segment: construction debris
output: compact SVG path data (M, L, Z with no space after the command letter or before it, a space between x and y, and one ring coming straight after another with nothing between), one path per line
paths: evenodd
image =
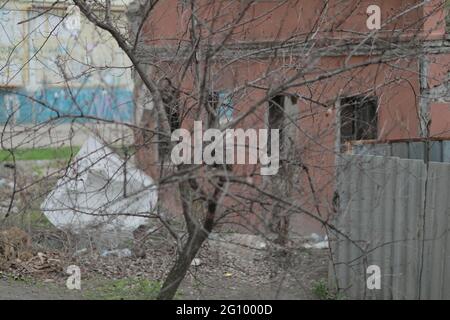
M132 253L130 249L126 248L124 249L106 250L102 252L101 256L103 257L107 257L112 256L120 258L131 257L132 255Z
M28 252L31 248L31 238L26 232L21 229L17 227L12 227L8 229L0 231L0 258L6 262L21 258L24 253Z
M268 246L266 241L261 237L256 235L233 233L211 233L208 239L208 243L211 248L222 255L229 255L234 256L240 259L247 260L259 259L263 255L264 255Z
M325 249L329 248L328 236L327 238L327 236L321 237L321 236L314 233L310 235L311 241L304 244L303 245L304 248L309 249Z
M197 267L201 265L202 264L202 260L199 258L194 258L191 263L191 266L193 266Z
M89 230L96 234L116 234L122 232L132 233L138 227L149 223L149 216L154 216L157 199L157 191L152 179L141 171L122 159L109 148L93 138L89 138L80 150L75 159L70 165L65 176L60 179L55 188L47 197L41 206L43 212L52 224L61 229L79 233Z

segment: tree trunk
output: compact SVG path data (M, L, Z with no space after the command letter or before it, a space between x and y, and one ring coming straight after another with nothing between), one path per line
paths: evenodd
M157 298L159 300L169 300L173 299L193 260L197 254L203 243L207 239L208 235L204 230L198 230L187 242L183 248L174 265L170 271L164 282L160 291Z
M192 190L189 186L187 182L180 182L180 191L184 205L183 212L187 226L189 237L181 252L177 258L174 265L167 276L157 297L158 300L168 300L173 299L193 260L196 256L202 245L214 227L214 219L217 207L217 201L220 196L222 188L225 182L225 178L220 178L217 186L211 198L207 200L207 212L203 222L203 226L194 222L194 217L191 216L189 212L189 204L192 200L191 193ZM191 187L197 188L195 180L191 180ZM204 194L203 190L201 193Z

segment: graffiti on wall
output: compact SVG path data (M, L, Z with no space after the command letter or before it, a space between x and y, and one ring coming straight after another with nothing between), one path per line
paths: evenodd
M7 90L0 90L0 123L5 124L39 124L54 120L59 123L75 121L79 122L109 120L131 123L133 119L133 99L132 94L129 90L116 88L112 90L93 88L87 88L76 90L67 90L59 88L45 88L32 93L22 90L15 91Z
M21 3L13 1L0 9L0 124L37 124L57 118L64 122L71 121L93 121L99 119L129 122L133 120L133 106L131 72L127 58L112 38L85 21L72 21L75 19L63 19L67 9L54 10L36 16L36 9ZM18 23L31 18L29 23ZM86 119L75 119L84 115ZM77 28L73 28L76 23Z

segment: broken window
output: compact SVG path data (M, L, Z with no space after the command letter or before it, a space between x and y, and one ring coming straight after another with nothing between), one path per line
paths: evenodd
M271 154L271 129L279 129L280 146L280 150L282 148L283 134L283 126L285 115L284 105L284 101L285 95L277 95L269 100L268 119L268 130L269 128L268 135L267 148L269 153Z
M227 123L232 120L233 116L233 107L231 95L225 92L220 92L219 95L219 107L218 111L219 123L222 125Z
M297 173L295 169L296 165L291 165L297 154L296 152L299 120L299 109L297 103L297 96L286 94L273 96L269 101L267 118L268 126L268 139L267 148L268 152L272 157L274 154L271 141L272 137L272 129L278 129L279 137L279 160L281 174L274 176L270 183L271 190L273 194L280 198L289 199L292 195L292 186L298 178ZM290 212L285 209L277 200L273 204L272 214L268 225L270 229L278 235L275 241L280 244L284 244L287 242L290 222Z
M268 127L269 131L268 142L268 151L270 154L270 144L271 138L270 133L271 133L270 129L279 129L280 149L280 155L285 148L286 150L288 140L294 140L294 134L295 130L291 130L295 125L296 116L295 115L297 111L297 98L292 95L277 95L269 100L268 117Z
M281 129L283 124L284 116L284 100L285 96L283 95L278 95L269 100L269 109L268 118L269 128L272 129Z
M181 127L181 122L179 110L179 93L177 89L172 84L170 80L166 78L161 83L161 95L162 101L164 105L171 132ZM160 133L158 147L159 159L162 160L169 157L170 153L170 137ZM161 124L162 119L159 119L158 130L162 131Z
M232 98L231 94L224 91L212 91L208 97L208 107L216 113L212 114L210 111L208 114L208 127L220 128L221 127L223 128L228 122L232 120L234 108L233 107ZM226 170L231 171L232 169L232 165L227 163L224 167ZM223 154L226 154L225 144ZM215 152L213 149L212 156L215 156ZM223 167L223 165L214 164L215 166L219 166Z
M341 143L345 143L346 141L359 140L364 140L377 139L378 125L378 118L377 114L378 102L377 97L371 96L354 96L341 99L340 130Z
M210 123L215 123L214 118L216 118L219 126L223 126L232 120L233 114L233 107L231 94L224 91L214 91L209 94L208 101L209 107L216 112L217 118L213 115L210 114L209 119Z

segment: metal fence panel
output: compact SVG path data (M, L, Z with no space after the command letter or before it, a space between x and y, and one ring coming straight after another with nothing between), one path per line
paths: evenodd
M450 162L450 141L446 140L432 140L428 142L428 146L424 141L408 141L384 143L378 143L356 144L352 145L351 149L351 153L357 155L391 156L406 159L413 159L428 160L434 162ZM426 159L427 152L428 150L428 159Z
M448 238L450 205L450 164L433 162L426 164L423 160L404 159L389 157L350 155L343 155L339 161L337 186L340 204L340 212L336 218L336 225L342 233L335 233L330 237L333 256L333 268L330 268L330 278L347 298L360 299L450 299L450 236ZM368 290L366 283L367 277L366 270L369 265L378 265L381 270L381 290ZM445 156L446 144L437 144L441 151L435 151L435 155ZM405 150L405 145L399 145L398 150Z

